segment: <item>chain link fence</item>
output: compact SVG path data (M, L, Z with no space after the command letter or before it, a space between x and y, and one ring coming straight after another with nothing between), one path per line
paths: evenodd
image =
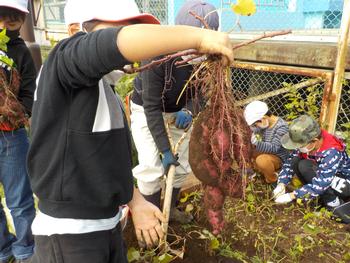
M306 31L311 34L330 34L339 33L344 1L342 0L255 0L257 9L256 13L251 16L238 16L232 12L230 5L236 3L236 0L221 0L221 8L222 12L221 19L222 30L225 31L240 32L263 31L267 31L284 29L288 29ZM240 27L236 24L239 18Z
M345 80L345 82L342 89L342 94L340 102L339 110L337 118L336 131L336 133L340 136L346 141L348 153L350 154L350 80Z
M343 86L341 99L340 104L340 106L338 116L337 130L341 130L342 124L350 124L350 80L347 80Z
M269 31L283 29L292 29L297 32L303 31L306 35L320 34L325 35L338 35L343 11L344 0L255 0L257 11L253 16L238 16L231 10L231 4L236 4L238 0L206 0L216 6L220 15L221 25L221 30L226 32L259 34L263 31ZM315 117L319 117L322 101L323 83L318 81L311 85L307 86L315 77L292 73L274 72L270 72L241 67L232 69L233 86L236 91L237 99L242 101L242 105L251 99L256 98L266 101L274 114L288 119L303 111L310 111L317 112ZM186 0L135 0L141 12L146 12L154 15L164 24L173 24L177 12ZM64 7L66 0L44 0L44 12L46 23L49 27L54 28L64 24ZM343 89L336 130L345 133L350 130L350 90L348 82ZM310 100L314 100L314 107L312 109Z
M155 16L161 21L161 24L168 24L168 18L170 14L169 15L168 8L168 2L170 1L164 0L136 0L136 2L141 12L153 14Z
M232 70L232 84L238 105L243 107L250 102L254 100L259 100L264 101L268 104L269 108L272 113L289 121L305 113L310 115L321 121L320 125L326 129L328 124L322 122L323 118L321 115L326 113L328 102L325 98L329 97L330 88L327 83L332 83L333 74L328 71L319 70L319 74L316 70L310 70L309 75L306 69L302 74L296 70L294 73L295 68L290 68L283 66L262 66L261 64L247 63L237 63ZM344 82L337 120L335 133L346 142L347 145L350 145L350 80L344 80ZM350 147L348 147L348 151L350 154Z
M307 31L312 34L316 33L326 35L333 34L337 34L339 30L343 9L344 0L255 0L257 9L256 13L250 16L237 16L232 10L230 6L237 3L237 0L206 0L216 7L220 15L221 30L228 32L258 32L285 29L289 29ZM177 1L171 0L136 0L137 5L141 11L153 14L160 20L162 24L173 24L176 14L186 0L181 0ZM59 28L64 29L64 12L65 0L43 0L45 23L48 28L55 29Z
M268 72L259 69L259 64L255 64L257 66L254 70L254 63L248 66L243 63L237 67L233 67L231 76L234 93L239 105L244 107L245 105L254 100L261 100L267 102L270 112L287 120L291 120L303 113L308 113L316 118L320 117L325 80L319 77L282 72L285 67L281 67L281 70L276 69Z

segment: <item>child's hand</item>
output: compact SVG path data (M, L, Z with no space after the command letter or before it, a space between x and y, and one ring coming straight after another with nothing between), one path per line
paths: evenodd
M222 60L224 65L230 65L230 63L232 63L234 58L233 53L232 46L227 33L219 32L211 30L203 30L203 36L199 44L198 48L197 48L200 53L217 54L222 56Z

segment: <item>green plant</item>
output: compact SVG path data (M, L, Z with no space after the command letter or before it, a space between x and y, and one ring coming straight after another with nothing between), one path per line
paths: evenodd
M132 92L133 88L133 82L137 74L138 73L133 73L135 74L124 74L118 81L115 86L115 90L117 94L121 97L122 100L125 104L125 99L127 95L128 95ZM138 163L138 154L134 143L132 140L132 164L134 168ZM125 109L128 110L130 109Z
M185 211L192 214L196 217L200 214L201 210L200 202L201 202L203 195L204 194L200 191L192 191L194 192L186 193L185 193L183 197L179 200L181 204L186 204Z
M299 88L298 90L293 84L284 82L283 85L285 88L289 88L289 92L283 96L288 99L288 103L284 105L288 112L286 119L288 120L292 120L296 118L302 114L307 114L317 119L319 112L319 108L316 103L322 98L322 90L320 84L313 85L306 88L306 96L301 93Z
M341 133L341 137L342 137L344 141L347 146L346 150L349 155L350 153L350 122L346 123L340 125L346 129L340 132Z
M122 99L126 99L125 98L133 89L133 82L137 74L138 73L133 73L135 74L124 74L118 81L115 87L116 92L117 92Z
M148 250L142 251L144 250L138 250L134 247L130 247L128 250L127 255L128 262L141 262L162 263L168 263L175 259L176 258L168 253L156 253L156 249L152 250Z
M219 235L220 236L214 236L211 232L206 229L202 229L202 231L192 231L191 234L195 233L198 235L198 239L206 240L207 242L206 248L209 254L212 255L219 255L228 258L240 260L241 262L246 263L249 258L246 254L246 253L238 250L234 250L231 246L231 241L226 239Z

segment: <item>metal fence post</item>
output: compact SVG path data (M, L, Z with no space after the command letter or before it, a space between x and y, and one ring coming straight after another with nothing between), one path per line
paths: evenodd
M340 102L343 82L345 70L345 65L348 45L349 45L350 20L350 0L345 0L344 2L342 22L341 23L340 34L338 44L338 50L336 64L334 72L334 77L332 90L329 107L328 108L328 114L329 131L333 133L335 132Z

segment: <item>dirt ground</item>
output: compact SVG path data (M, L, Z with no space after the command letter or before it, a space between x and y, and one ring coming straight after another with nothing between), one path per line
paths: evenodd
M331 213L322 208L315 202L304 204L276 205L271 199L271 187L258 181L248 186L245 200L227 198L225 206L226 220L227 224L224 231L220 236L214 237L210 232L210 227L207 223L203 207L201 191L197 192L180 205L183 210L190 204L193 208L192 213L195 217L193 223L188 225L170 224L168 242L173 243L170 248L184 251L183 259L176 259L170 262L196 263L237 262L250 262L254 263L277 262L330 263L334 262L339 263L350 262L350 225L343 224L334 220ZM138 250L137 244L130 221L123 235L129 248L133 247ZM158 261L153 258L160 256L156 250L152 259L143 259L135 262L168 262L170 261Z
M238 263L242 261L218 255L212 255L208 249L209 244L209 240L196 238L197 235L193 231L198 231L198 228L194 226L185 229L181 225L177 224L170 224L170 231L176 233L176 235L185 238L185 245L184 250L185 250L183 259L175 259L170 262L187 263ZM124 236L126 244L128 248L132 247L137 248L137 243L132 225L130 221L124 231ZM184 244L183 239L180 246L172 245L174 249L180 249ZM171 243L175 241L174 236L169 236L168 241ZM141 262L145 262L143 259L140 263Z

